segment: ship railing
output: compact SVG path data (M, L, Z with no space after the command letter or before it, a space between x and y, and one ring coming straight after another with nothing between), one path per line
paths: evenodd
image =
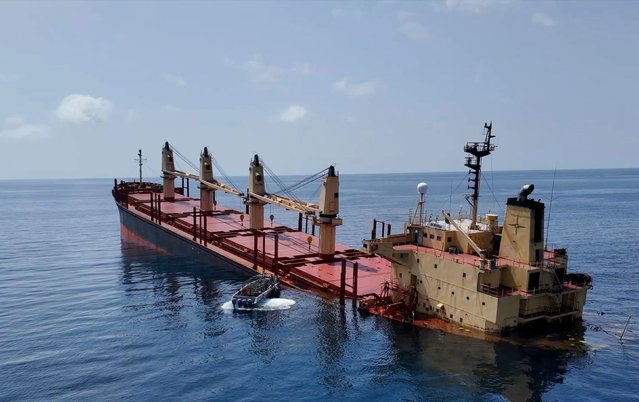
M564 260L552 258L546 258L536 263L529 263L517 260L515 260L503 257L498 257L496 261L497 268L507 266L523 268L528 268L526 269L535 268L554 269L566 267L566 261Z
M451 252L443 251L437 251L433 254L438 257L447 260L452 261L456 263L466 265L470 265L476 268L483 268L477 256L468 254Z
M521 290L521 292L525 293L528 295L535 295L549 293L558 293L562 291L564 287L562 286L564 285L544 285L546 286L541 286L537 288L534 288L530 290Z
M517 291L514 289L506 286L492 287L486 284L482 284L479 289L480 292L495 297L500 297L513 295Z

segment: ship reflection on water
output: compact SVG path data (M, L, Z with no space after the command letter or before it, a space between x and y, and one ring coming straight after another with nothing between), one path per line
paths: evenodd
M240 366L239 360L246 359L254 364L242 370L255 370L256 365L286 375L294 375L299 369L315 376L313 382L324 388L323 395L328 397L383 388L391 392L399 386L410 389L407 399L478 399L539 400L555 385L562 383L569 370L589 364L590 358L585 347L579 347L584 331L572 335L571 348L533 346L525 340L490 341L392 322L379 317L358 314L349 305L343 309L334 301L290 289L284 290L299 303L293 309L282 311L225 312L221 308L244 279L245 275L216 269L201 261L168 255L123 237L120 282L131 302L124 308L147 313L137 322L154 330L174 332L180 338L194 337L194 350L203 346L201 339L218 339L208 344L210 361ZM551 340L548 345L562 345Z
M162 250L139 241L135 238L123 236L121 241L122 263L121 283L125 293L129 294L135 302L126 307L133 309L150 309L154 315L164 317L166 330L187 325L182 314L184 307L194 303L207 307L197 310L204 322L213 323L224 313L217 307L225 301L224 297L233 288L228 284L244 280L244 276L229 271L219 271L212 274L209 266L197 259L168 255ZM224 332L224 327L214 326L205 330L205 334L212 336L218 335Z
M462 383L479 395L491 394L500 395L512 401L527 400L539 400L553 385L562 383L569 367L588 364L589 358L586 349L556 349L535 347L503 341L486 341L434 330L425 330L408 326L393 324L389 336L397 354L398 362L407 370L414 373L421 372L435 373L441 376L441 381L452 381L451 385Z

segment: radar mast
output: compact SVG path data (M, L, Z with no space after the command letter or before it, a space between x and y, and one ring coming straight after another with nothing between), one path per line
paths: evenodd
M142 158L142 151L143 150L139 149L138 156L139 157L134 160L139 163L139 179L140 185L142 182L142 171L143 163L147 160Z
M492 126L492 122L484 124L485 134L485 138L483 142L467 142L463 150L473 156L466 157L465 166L469 168L468 190L472 190L472 194L467 194L466 197L472 208L471 215L472 220L470 228L477 229L478 200L479 196L481 169L481 159L486 156L490 155L495 148L495 145L491 144L491 139L495 137L491 134Z

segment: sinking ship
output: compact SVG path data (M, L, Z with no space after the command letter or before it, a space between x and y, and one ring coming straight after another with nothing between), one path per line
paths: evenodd
M502 225L497 214L478 215L478 206L482 159L494 151L492 123L485 123L485 141L467 143L463 149L468 155L464 164L469 170L469 190L470 216L453 218L449 212L441 210L441 219L425 220L425 198L428 185L422 182L416 187L420 197L414 214L404 226L402 234L391 234L383 221L374 220L371 239L365 240L363 244L365 250L388 260L392 264L390 277L379 295L368 297L359 304L366 311L393 319L427 326L429 320L435 319L458 326L477 329L487 333L501 333L516 329L534 327L543 328L557 324L571 324L581 319L587 292L592 286L589 274L568 273L568 256L565 248L549 250L544 246L544 202L528 198L534 190L534 184L525 184L516 196L508 199ZM376 235L380 222L382 226L381 235Z
M391 263L380 256L345 246L336 243L336 228L344 223L339 215L339 176L333 165L290 186L285 186L258 155L254 155L249 162L247 191L240 191L225 174L206 146L201 153L198 167L166 141L162 149L162 184L142 181L142 155L139 151L140 177L138 181L114 181L112 193L119 211L122 238L176 255L191 257L206 261L214 269L239 271L249 275L261 274L275 275L282 284L310 290L323 295L337 296L343 305L348 298L354 303L367 295L379 293L380 285L389 279ZM296 213L298 226L294 228L278 224L273 213L267 219L264 215L264 205L272 205ZM292 190L313 181L321 181L320 199L318 203L300 200ZM219 204L216 195L220 192L239 198L245 207L238 210ZM198 172L192 173L177 170L175 156L181 158ZM267 175L281 186L272 193L266 191ZM193 180L198 184L199 194L190 195L190 184ZM221 178L214 176L214 165Z
M119 211L122 237L174 254L205 258L214 269L229 269L251 274L275 275L282 284L310 290L319 294L339 297L340 305L348 299L362 311L419 326L440 328L455 332L457 328L474 329L478 333L499 333L536 324L573 323L581 318L591 280L588 274L568 273L566 249L547 250L544 244L544 203L528 198L535 186L527 184L517 196L508 199L503 225L495 214L477 217L482 158L494 151L492 124L485 124L485 141L467 143L464 150L469 154L464 165L469 168L471 217L454 217L444 210L440 220L424 220L427 184L418 184L419 201L415 215L405 224L402 234L390 234L390 227L375 219L371 239L364 240L362 250L336 244L336 229L344 223L339 214L339 177L334 165L287 188L256 154L250 161L247 190L243 191L214 177L213 166L223 173L206 147L201 151L199 169L167 142L162 147L162 184L142 181L141 152L139 181L115 181L112 193ZM265 220L264 205L273 205L298 214L297 228L276 224L273 213ZM300 200L291 191L313 180L321 180L319 203ZM217 191L241 198L244 208L237 210L218 204L216 198ZM176 169L174 155L178 155L199 172L187 173ZM280 191L267 193L265 172L281 185ZM190 181L198 182L199 196L190 196ZM378 223L383 227L377 237Z

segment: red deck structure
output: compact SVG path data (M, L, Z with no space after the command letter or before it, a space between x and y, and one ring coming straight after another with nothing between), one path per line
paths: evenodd
M214 211L205 213L199 209L199 200L176 193L174 201L164 201L159 188L145 188L135 183L119 183L114 189L114 196L120 207L148 222L162 227L176 236L204 247L208 250L229 260L235 264L255 271L277 274L284 283L300 287L310 288L355 300L364 295L379 294L384 283L390 280L391 263L383 258L337 244L334 259L321 259L318 253L319 237L283 226L270 226L271 221L265 221L264 228L259 230L249 229L242 212L218 205Z

